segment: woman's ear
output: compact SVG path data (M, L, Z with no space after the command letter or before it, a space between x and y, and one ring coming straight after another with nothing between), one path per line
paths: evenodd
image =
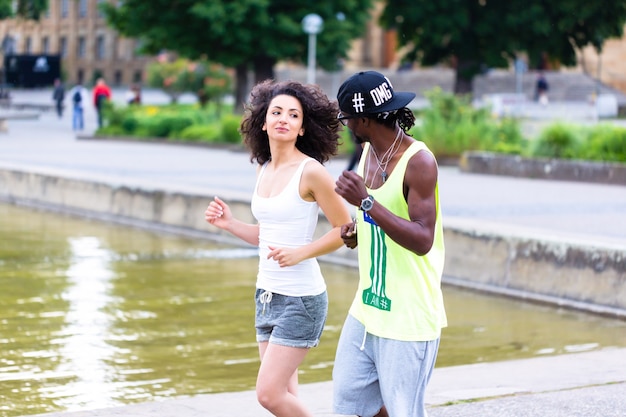
M305 132L305 129L303 128L301 128L299 134L299 136L303 136Z

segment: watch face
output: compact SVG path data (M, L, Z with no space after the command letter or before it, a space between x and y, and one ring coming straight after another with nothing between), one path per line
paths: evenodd
M373 198L370 196L368 196L368 197L362 200L360 208L364 211L366 212L370 210L373 206Z

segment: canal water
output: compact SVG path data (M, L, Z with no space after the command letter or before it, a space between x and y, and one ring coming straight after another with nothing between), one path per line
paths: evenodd
M179 396L252 389L259 363L253 325L253 296L257 262L255 250L229 247L211 242L158 233L8 205L0 204L0 415L9 417L60 411L102 408ZM444 292L450 326L443 331L438 367L592 350L610 346L625 346L626 322L445 287ZM356 285L356 271L350 268L321 264L329 287L329 315L320 346L311 350L299 372L302 383L330 380L337 339Z

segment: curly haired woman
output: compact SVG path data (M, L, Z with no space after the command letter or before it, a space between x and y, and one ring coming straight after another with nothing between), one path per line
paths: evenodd
M339 249L343 243L340 233L341 225L351 221L346 205L335 191L335 182L323 165L337 150L339 134L338 107L316 86L290 81L275 83L266 80L253 88L240 129L245 143L251 151L251 161L258 163L256 184L251 201L251 208L257 224L248 224L234 218L228 205L218 197L211 201L205 213L207 222L259 248L259 266L256 283L256 303L255 326L261 361L256 388L258 402L276 416L312 416L297 397L297 370L311 347L317 346L327 315L328 300L325 281L315 258ZM320 208L333 228L317 239L313 239Z

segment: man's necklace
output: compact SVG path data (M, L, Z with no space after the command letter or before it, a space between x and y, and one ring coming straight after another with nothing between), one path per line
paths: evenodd
M374 155L378 166L374 174L374 177L379 169L381 172L382 182L385 183L388 177L388 174L386 170L388 165L391 160L399 150L401 141L399 140L401 136L402 129L398 128L398 132L392 144L382 156L383 157L379 158L373 146L371 146L371 150Z

